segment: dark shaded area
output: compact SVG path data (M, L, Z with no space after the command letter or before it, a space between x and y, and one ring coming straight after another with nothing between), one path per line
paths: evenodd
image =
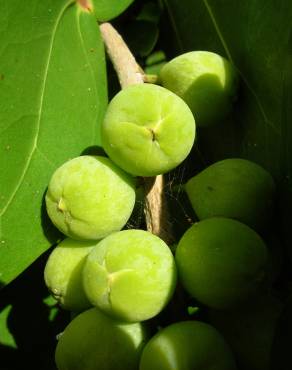
M286 370L292 367L291 353L292 333L292 290L285 303L285 307L278 321L278 324L275 333L272 350L271 357L271 370Z
M107 155L101 146L94 145L86 148L82 151L80 155L82 156L86 155L101 156L106 156L107 158Z
M62 233L55 227L48 215L46 208L45 198L46 194L48 188L47 187L42 197L41 212L41 219L42 229L45 236L50 243L53 244L58 243L56 242L64 237Z
M17 348L12 348L6 345L0 344L1 370L15 370L27 368L30 369L55 370L54 359L54 354L56 343L56 335L62 331L69 321L69 313L65 311L57 309L54 318L50 318L51 308L42 301L48 296L48 291L44 283L43 274L44 267L50 251L49 251L36 260L33 264L20 275L11 283L3 288L0 293L0 312L4 310L8 305L12 305L7 320L7 327L14 339Z

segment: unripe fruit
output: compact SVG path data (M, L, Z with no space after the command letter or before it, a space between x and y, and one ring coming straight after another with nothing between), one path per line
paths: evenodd
M211 326L205 323L197 321L184 321L175 323L159 331L146 345L142 353L139 370L207 370L211 369L222 370L236 370L236 366L230 349L219 332Z
M172 91L179 96L188 104L194 115L198 127L211 125L219 123L230 112L237 88L238 82L238 75L233 65L227 60L216 53L205 51L192 51L178 56L167 63L162 68L160 74L161 83L166 88Z
M119 168L106 157L96 156L81 156L68 161L56 170L51 179L46 196L46 205L49 216L57 228L66 235L74 239L84 240L98 240L115 231L117 231L124 227L130 216L134 206L135 200L135 186L134 179Z
M145 324L137 323L128 324L114 320L105 315L96 308L92 308L76 316L65 329L60 338L56 350L55 358L58 370L137 370L142 349L148 337L148 331Z
M227 308L235 306L241 303L255 293L264 278L267 260L267 249L264 243L257 233L246 225L235 220L224 218L211 218L196 223L188 229L179 242L176 251L176 260L179 280L188 293L202 303L210 307L221 308Z
M88 308L92 306L91 305L86 296L83 289L82 272L85 260L88 254L96 244L96 242L88 241L79 241L67 238L52 251L47 261L44 272L45 283L54 297L63 309L79 312Z
M219 216L236 219L244 223L257 230L265 227L272 213L273 203L275 192L275 184L271 175L263 168L257 164L246 159L234 158L229 158L217 162L211 165L195 176L188 181L185 186L187 194L195 212L200 220L212 217Z
M136 322L150 319L159 313L166 305L172 296L176 282L176 268L173 255L167 245L158 237L146 231L131 229L118 232L110 235L98 243L88 256L83 270L84 288L87 296L91 303L109 315L128 322Z
M136 176L153 176L167 172L179 165L189 154L195 139L195 121L189 108L183 100L168 90L154 84L140 84L127 87L118 93L109 104L102 127L102 140L104 149L110 158L118 165L126 171Z

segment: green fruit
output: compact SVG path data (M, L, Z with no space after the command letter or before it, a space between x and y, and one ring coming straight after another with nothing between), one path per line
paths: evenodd
M128 322L136 322L146 320L155 316L166 306L174 291L176 280L176 269L173 256L167 245L158 237L146 231L133 229L118 232L110 235L101 241L89 254L83 270L84 286L87 296L91 303L109 315Z
M245 223L255 229L262 229L267 223L272 212L273 203L275 191L275 184L271 175L262 167L248 160L236 158L230 158L214 163L192 178L186 183L185 187L187 194L195 212L200 220L216 216L220 216L229 218L233 218Z
M68 238L67 238L58 245L51 253L47 261L44 272L44 276L45 282L54 297L58 302L62 308L78 312L91 307L91 305L86 296L83 289L82 272L85 260L88 254L96 244L96 242L86 241L78 241Z
M267 249L264 243L257 233L247 226L235 220L224 218L212 218L196 223L188 229L179 242L176 252L176 259L179 279L183 286L190 295L206 305L210 307L221 308L228 308L239 304L256 292L264 277L267 260Z
M49 216L57 228L66 235L74 239L96 240L100 239L113 232L121 229L125 225L129 218L133 209L135 201L135 186L134 179L120 169L107 158L99 156L81 156L68 161L56 170L51 179L46 196L46 205Z
M205 323L197 321L183 321L171 325L158 332L146 345L142 353L139 370L231 370L235 370L236 368L232 353L219 332L211 326Z
M227 60L219 55L212 52L204 51L193 51L181 55L166 63L162 68L160 74L160 79L163 86L172 91L183 99L188 104L194 115L198 127L212 125L220 122L230 112L237 89L238 83L238 75L233 65Z
M264 294L249 302L236 310L229 311L209 310L208 315L208 321L213 325L222 333L229 344L234 354L238 364L242 370L272 370L271 361L274 354L274 348L273 347L277 329L277 324L284 307L281 301L271 294Z
M192 113L182 99L162 87L151 84L140 84L127 87L122 90L113 98L108 107L102 127L102 140L104 149L110 158L118 165L126 171L136 176L153 176L167 172L179 165L189 154L195 139L195 122Z
M146 325L139 323L126 324L112 319L102 313L97 308L92 308L76 316L65 329L61 336L57 345L55 357L58 370L137 370L140 356L144 345L148 337Z

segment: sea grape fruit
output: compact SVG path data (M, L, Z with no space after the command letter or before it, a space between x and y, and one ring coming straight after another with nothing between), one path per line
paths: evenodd
M209 166L189 180L185 186L186 192L194 210L200 220L216 216L221 216L236 219L259 231L265 227L272 213L275 190L275 184L271 175L261 166L249 160L237 158L229 158L217 162Z
M264 280L267 261L267 249L265 244L259 235L252 229L246 225L233 219L214 217L196 223L189 228L182 237L179 242L176 251L176 260L179 280L188 293L199 301L207 306L217 308L227 308L237 306L257 292Z
M182 98L188 105L193 113L198 127L208 126L218 123L227 116L230 111L237 92L238 82L238 73L232 64L226 59L215 53L207 51L192 51L180 55L171 60L163 66L160 72L160 79L163 86L172 91Z
M56 362L58 370L137 370L142 349L148 338L148 329L146 325L142 323L125 323L117 321L105 315L95 307L85 311L74 318L65 329L58 342L55 355Z
M55 247L49 256L44 271L44 278L47 286L54 297L63 309L79 312L92 306L85 295L83 287L82 274L83 265L88 254L96 244L96 242L90 241L79 241L67 238Z
M66 235L74 239L83 240L99 240L112 232L117 231L124 227L130 216L135 203L135 182L133 178L115 165L112 161L105 157L99 156L80 156L65 163L55 171L50 181L46 197L46 205L49 217L58 229Z
M141 357L139 370L214 370L235 370L236 367L234 359L230 349L220 333L210 325L199 321L182 321L170 325L162 329L153 337L149 341L144 348Z
M188 155L193 145L195 137L195 120L186 103L179 97L163 87L151 84L138 84L126 88L120 91L110 102L102 125L102 140L104 149L110 158L120 167L131 174L139 176L153 176L167 172L179 165Z
M271 364L272 357L274 356L274 341L276 336L278 321L283 311L284 306L280 299L268 292L258 296L250 302L248 302L235 310L226 311L210 309L207 315L208 322L220 331L230 346L233 352L238 364L242 370L263 370L272 369Z
M128 322L136 322L150 319L159 313L169 301L174 291L176 280L176 268L173 255L163 240L147 231L131 229L114 233L101 240L97 246L89 253L83 271L83 280L85 291L90 302L109 315Z

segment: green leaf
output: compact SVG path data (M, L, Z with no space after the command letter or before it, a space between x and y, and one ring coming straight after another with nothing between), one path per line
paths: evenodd
M210 162L229 156L236 155L254 160L271 171L275 178L279 180L285 175L291 175L292 164L291 157L292 152L291 139L292 127L288 126L287 115L283 114L287 107L287 83L291 88L291 63L288 59L291 49L288 44L291 33L292 2L284 0L255 0L245 1L223 0L183 0L179 2L172 0L165 0L173 27L172 40L176 45L175 54L192 50L207 50L216 52L228 58L238 69L241 79L241 87L239 97L234 109L234 114L223 126L198 132L200 149L206 159ZM289 116L291 120L291 100Z
M97 19L100 21L107 21L116 17L126 10L126 8L135 0L92 0L93 5L93 9Z
M144 71L148 74L159 75L159 72L166 62L166 57L164 52L160 50L159 51L155 51L146 58L145 63Z
M0 186L0 284L6 284L12 280L51 245L58 237L48 220L43 205L43 197L50 178L54 170L68 159L79 155L87 146L100 145L99 128L107 103L104 50L94 15L67 0L50 0L46 1L32 0L25 2L21 0L1 0L0 5L0 33L2 37L0 48L0 168L1 175Z
M0 341L0 345L4 345L13 348L17 348L17 346L13 336L9 331L7 323L8 317L12 308L12 305L7 305L0 313L0 334L1 332Z
M148 21L140 20L136 20L131 22L124 28L123 33L123 37L131 51L135 55L143 57L149 55L155 46L157 42L159 34L159 30L156 24L152 22Z

